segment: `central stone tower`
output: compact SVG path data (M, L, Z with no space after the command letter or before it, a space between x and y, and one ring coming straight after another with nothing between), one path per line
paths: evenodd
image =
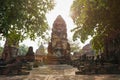
M49 42L48 49L48 53L47 57L48 59L48 63L52 64L56 64L67 63L70 61L70 46L68 42L67 35L67 31L66 24L63 18L59 15L59 17L58 15L55 21L54 20L51 36L51 42Z

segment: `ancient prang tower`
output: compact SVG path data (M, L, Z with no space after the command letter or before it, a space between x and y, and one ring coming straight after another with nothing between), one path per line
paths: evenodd
M59 15L59 17L58 15L55 21L54 20L51 36L51 42L49 42L48 49L48 60L50 63L59 64L64 63L68 63L70 60L70 46L68 42L67 35L67 31L66 24L63 18Z

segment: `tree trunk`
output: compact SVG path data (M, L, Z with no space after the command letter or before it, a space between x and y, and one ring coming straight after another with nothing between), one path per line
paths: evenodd
M2 55L2 59L5 59L3 60L8 61L17 56L18 50L18 41L10 43L9 39L6 39L6 40L3 51Z

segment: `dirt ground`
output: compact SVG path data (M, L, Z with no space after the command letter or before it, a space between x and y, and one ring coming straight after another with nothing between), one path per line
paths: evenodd
M72 67L73 66L65 65L44 65L46 66L41 66L37 68L35 68L32 70L31 70L29 75L9 76L0 75L0 80L120 80L120 75L75 75L75 71L77 71L77 69Z

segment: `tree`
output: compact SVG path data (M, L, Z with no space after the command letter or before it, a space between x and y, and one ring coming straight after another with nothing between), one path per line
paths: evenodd
M37 36L41 36L48 28L48 27L45 15L47 12L53 8L53 1L51 0L47 1L49 0L12 0L14 1L8 0L1 0L0 3L1 6L0 11L0 31L1 29L0 33L4 36L14 35L12 36L13 38L16 32L17 36L19 33L20 37L19 35L20 40L24 39L24 37L29 37L33 39L34 38Z
M17 46L18 48L19 41L21 41L28 37L33 40L38 36L41 37L43 37L43 33L48 29L48 27L45 14L50 10L52 9L54 5L53 0L11 0L13 1L9 0L0 0L0 8L1 6L0 11L0 34L6 38L6 42L4 49L5 49L6 46L7 48L8 46L10 49L6 49L8 50L12 49L10 47L11 46L15 46L15 47ZM5 52L6 50L3 51L4 54ZM10 52L11 54L13 53L11 52ZM17 49L16 51L18 51Z
M79 52L81 49L77 42L74 42L70 41L70 44L71 52L75 53L73 52Z
M0 46L0 58L2 55L3 49L4 48Z
M28 46L27 46L23 44L24 45L20 45L19 48L19 52L18 50L19 55L26 55L26 54L28 50Z
M73 38L74 40L79 39L81 39L82 42L86 41L88 38L88 36L92 36L93 37L92 41L92 45L94 49L98 52L100 51L104 51L105 53L109 53L109 48L114 48L113 51L117 50L120 44L120 23L119 25L120 18L119 13L120 15L120 0L75 0L72 5L71 10L73 14L72 15L73 20L77 27L76 27L71 31L74 31L74 35ZM120 50L119 51L120 53Z

